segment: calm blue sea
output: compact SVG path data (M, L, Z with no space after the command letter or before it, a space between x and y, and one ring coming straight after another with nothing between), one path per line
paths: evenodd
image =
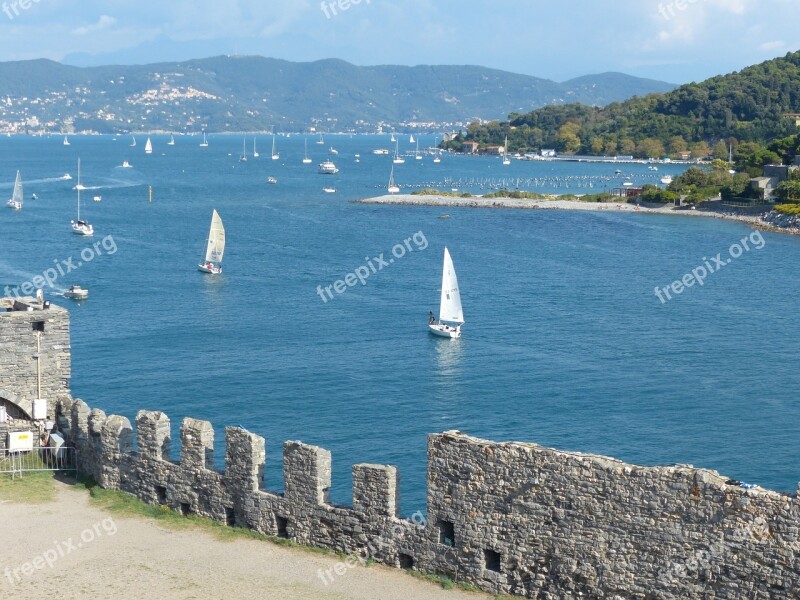
M80 305L51 294L50 298L72 308L73 393L93 406L133 418L139 409L163 410L173 418L174 438L184 415L211 420L217 428L218 464L224 459L224 425L239 425L267 437L267 488L282 490L281 442L295 438L333 451L334 501L349 503L352 463L392 463L400 468L403 513L425 510L426 434L454 429L498 440L531 441L564 449L602 453L640 464L691 463L720 470L728 476L782 490L795 490L800 473L800 374L795 364L800 333L797 310L800 238L764 233L765 247L747 253L663 306L653 288L665 286L751 233L746 226L713 220L630 214L456 209L420 208L360 205L350 201L384 192L392 157L372 155L372 149L391 146L387 137L329 137L323 147L308 139L313 165L302 165L303 137L278 138L279 161L269 160L270 138L259 137L260 158L240 164L241 136L211 136L209 148L200 149L198 138L179 137L175 147L154 136L155 154L144 155L144 137L131 149L129 137L73 137L68 148L57 138L0 138L1 190L9 197L16 170L21 169L28 199L21 213L0 208L0 287L19 285L60 261L79 257L90 241L71 234L69 222L76 212L74 181L57 180L81 159L85 186L83 215L96 226L95 242L112 235L117 253L104 253L57 283L59 290L75 282L91 289L91 300ZM496 184L552 192L598 192L630 180L640 184L678 168L652 173L643 165L623 167L623 177L614 177L614 165L515 163L504 168L498 159L446 157L437 165L428 157L395 168L399 184L482 191ZM458 272L467 322L460 342L432 338L425 329L428 310L437 311L443 248L449 246ZM326 303L315 292L416 234L426 241L356 287ZM221 213L229 237L223 276L214 279L197 272L213 207ZM328 177L315 174L332 145L341 174ZM322 193L325 185L335 185L337 194ZM404 136L400 150L414 150ZM127 159L134 169L114 168Z

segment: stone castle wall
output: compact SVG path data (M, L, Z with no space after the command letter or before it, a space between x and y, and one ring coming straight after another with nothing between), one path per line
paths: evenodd
M284 494L261 490L266 462L264 438L236 427L226 428L225 472L213 471L214 432L209 422L185 418L180 431L180 457L170 457L170 422L164 413L141 411L136 418L136 452L132 424L125 418L90 409L83 401L61 401L59 422L77 448L81 469L104 487L126 491L146 501L313 546L371 558L384 564L443 574L490 592L545 599L577 598L664 599L680 598L779 599L800 598L800 504L797 497L730 484L716 472L690 467L641 467L598 456L557 451L533 444L489 442L454 432L430 435L428 450L428 522L397 518L397 472L395 467L363 464L353 466L353 506L335 506L328 502L332 466L331 453L296 441L283 444ZM319 573L324 581L333 581L338 573Z
M71 370L69 315L65 309L53 305L47 309L3 311L13 307L13 302L5 300L0 306L0 401L8 401L31 416L33 400L38 398L37 377L37 332L40 338L41 374L42 387L41 396L48 402L48 416L53 417L58 399L69 396L69 385ZM33 308L36 304L32 302L29 306Z

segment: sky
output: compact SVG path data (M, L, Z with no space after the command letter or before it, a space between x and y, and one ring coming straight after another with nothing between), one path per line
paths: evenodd
M255 54L301 62L335 57L360 65L472 64L561 81L578 76L613 71L675 83L703 80L800 49L800 0L531 0L284 0L0 0L0 61L47 58L74 65L139 64L197 58L225 54Z

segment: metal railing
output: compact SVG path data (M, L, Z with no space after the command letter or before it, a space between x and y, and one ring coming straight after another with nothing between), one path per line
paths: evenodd
M0 474L10 474L12 478L21 477L26 473L45 472L68 472L75 473L77 470L75 456L75 449L71 447L62 447L58 448L42 447L27 451L10 451L0 448Z

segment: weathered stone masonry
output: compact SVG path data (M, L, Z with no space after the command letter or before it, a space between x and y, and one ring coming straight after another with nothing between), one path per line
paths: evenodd
M489 442L454 432L430 435L428 451L428 526L422 527L397 517L397 472L392 466L354 465L353 507L334 506L327 502L332 464L329 451L297 442L285 442L283 460L285 494L279 495L260 489L266 464L264 439L239 428L226 428L225 473L212 471L214 433L209 422L185 419L181 428L181 461L170 461L170 423L163 413L142 411L137 415L138 452L133 452L133 430L129 420L90 409L84 402L64 400L59 421L77 445L82 469L105 487L132 493L141 499L306 544L357 555L369 546L372 558L387 564L446 574L494 593L510 593L536 598L654 598L800 598L800 504L795 496L731 485L715 472L689 467L640 467L603 457L552 450L532 444Z
M48 403L48 415L54 415L58 398L69 397L69 385L71 361L69 323L69 313L64 309L53 305L48 310L19 310L26 307L18 304L18 311L0 312L0 402L12 405L30 418L33 400L38 398L37 379L37 331L41 342L42 396ZM14 306L13 301L3 300L0 304L0 311L8 310ZM33 309L35 303L29 303L29 307Z
M716 472L690 467L641 467L598 456L561 452L532 444L487 442L456 432L430 435L428 449L427 526L397 518L397 472L395 467L363 464L353 466L353 507L333 506L328 501L333 459L327 449L286 441L283 454L284 494L261 490L267 464L264 438L239 428L226 428L225 472L213 471L214 430L209 422L186 418L180 430L180 457L171 457L170 422L164 413L141 411L136 418L136 432L127 418L109 415L69 396L69 332L67 311L52 311L0 313L0 379L8 389L6 398L24 407L31 396L31 354L35 346L35 321L45 320L42 342L45 351L48 408L77 451L80 469L106 487L132 493L143 500L310 545L353 554L365 554L385 564L445 574L489 591L544 599L579 598L671 599L675 598L766 599L800 598L800 503L797 496L730 485Z

